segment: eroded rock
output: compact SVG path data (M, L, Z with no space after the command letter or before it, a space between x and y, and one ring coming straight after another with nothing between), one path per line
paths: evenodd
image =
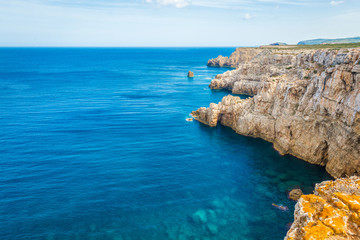
M258 55L261 50L254 48L237 48L234 53L232 53L230 57L226 57L222 56L221 55L214 59L210 59L207 64L208 66L215 67L228 67L235 68L239 65L238 64L245 61L249 61L253 58Z
M347 239L356 240L360 239L360 178L355 176L349 178L345 178L334 181L326 181L316 185L315 194L303 195L295 206L294 221L284 240L306 240L310 239L323 240L334 240Z
M301 189L297 188L298 189L294 189L289 192L289 199L296 201L300 199L301 195L303 195L303 193Z
M332 50L334 49L308 50L281 49L277 50L265 49L236 49L235 55L242 56L237 58L231 57L231 66L237 66L236 70L228 71L211 81L210 88L231 90L233 93L251 95L249 99L241 99L230 95L225 97L217 104L211 103L209 108L201 108L191 113L195 119L210 126L215 127L218 123L230 127L238 133L243 135L262 138L273 143L276 150L283 154L290 154L314 164L325 166L327 171L335 178L360 174L360 73L357 68L360 60L360 49ZM215 62L211 59L209 62L218 66L228 66L229 64Z

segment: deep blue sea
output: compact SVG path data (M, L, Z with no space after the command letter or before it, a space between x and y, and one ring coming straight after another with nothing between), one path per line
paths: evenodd
M306 194L312 192L315 183L330 178L322 167L315 166L290 156L281 156L265 141L238 135L228 128L222 126L211 128L197 122L185 122L191 111L219 100L230 92L209 90L208 85L214 76L227 70L219 68L207 68L207 59L222 55L230 55L234 48L0 48L0 240L40 239L53 240L67 239L142 240L170 239L189 240L211 239L268 240L283 239L292 220L295 202L288 200L287 192L294 187L301 187ZM284 212L272 206L272 203L288 206L290 210ZM195 73L193 80L186 77L189 70Z

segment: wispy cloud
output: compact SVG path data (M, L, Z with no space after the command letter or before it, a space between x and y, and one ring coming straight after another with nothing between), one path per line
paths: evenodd
M245 21L246 20L249 20L253 18L254 16L249 13L246 13L244 16Z
M145 0L147 4L148 3L153 3L153 2L163 6L175 6L177 8L183 8L189 5L190 3L190 1L186 0Z
M317 1L311 0L256 0L256 2L265 3L274 4L291 5L312 5L316 3L317 3Z
M309 6L320 3L319 1L309 0L188 0L186 6L190 5L193 6L212 8L226 9L241 10L260 10L269 5L273 5L280 6L278 5L297 6ZM148 1L157 1L155 0L145 0ZM165 1L163 0L157 0L160 1ZM169 1L171 0L166 0ZM177 0L172 0L175 1Z
M168 6L178 8L182 8L190 6L209 8L228 9L250 11L263 9L270 5L282 6L310 6L316 4L327 4L319 0L135 0L131 1L125 0L26 0L28 1L21 0L23 2L32 2L45 5L66 6L95 7L122 7L131 8L148 7L152 5L157 6ZM330 4L335 5L345 2L343 0L332 0ZM20 1L18 0L12 0L15 1Z
M355 0L0 0L0 33L1 31L0 46L7 46L212 46L259 45L279 41L294 43L303 39L320 38L330 38L359 35L357 28L360 24L360 0ZM218 32L214 37L214 28ZM188 35L195 36L189 39Z
M335 6L343 3L346 1L341 0L337 1L333 0L329 3L333 6Z
M121 8L136 8L140 6L141 6L141 2L137 1L115 0L14 0L6 2L0 0L0 7L3 5L18 4L19 6L29 4L36 4L39 6L47 6L66 7L70 7L91 8L114 8L112 7Z
M193 6L207 8L230 9L235 10L254 11L263 9L262 8L262 3L261 3L257 0L192 0L191 5Z

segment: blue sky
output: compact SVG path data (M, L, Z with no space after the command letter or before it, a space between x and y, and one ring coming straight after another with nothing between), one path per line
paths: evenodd
M354 0L134 0L130 1L120 0L0 0L0 46L253 46L266 44L279 41L290 43L296 43L301 40L317 38L332 38L360 36L360 0Z

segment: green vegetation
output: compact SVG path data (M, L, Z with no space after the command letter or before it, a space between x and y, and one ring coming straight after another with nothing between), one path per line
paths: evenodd
M328 48L331 49L335 49L337 50L343 48L353 48L360 47L360 42L356 43L349 43L333 44L329 44L311 45L297 45L293 46L295 50L296 49L324 49Z
M310 78L310 76L305 76L304 79L309 80Z
M297 44L299 45L310 45L327 44L342 44L355 43L359 43L360 41L360 37L351 37L353 38L348 38L330 39L315 39L302 41Z
M356 48L360 47L360 42L358 43L351 43L333 44L329 44L311 45L296 45L278 46L264 46L262 47L269 48L279 50L287 49L292 50L300 50L305 49L303 50L310 49L308 50L315 49L313 50L320 49L327 49L338 50L344 48Z

